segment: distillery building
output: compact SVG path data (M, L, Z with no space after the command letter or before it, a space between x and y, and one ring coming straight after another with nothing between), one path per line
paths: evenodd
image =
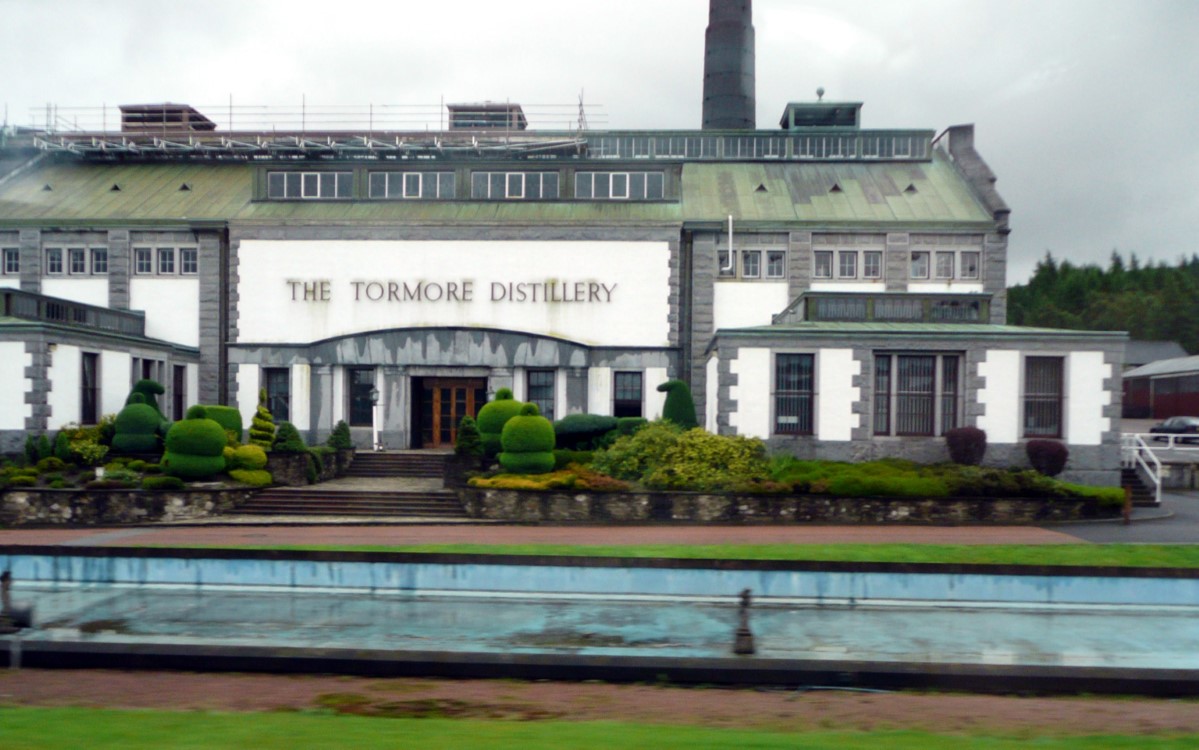
M446 448L459 421L504 386L554 419L574 412L657 417L664 397L655 387L671 377L687 380L708 430L763 437L773 448L811 457L945 459L944 432L968 424L986 429L994 463L1022 462L1025 440L1051 437L1069 444L1074 479L1114 484L1118 475L1121 335L1004 326L1009 211L967 125L938 130L863 129L861 102L780 102L778 123L759 129L754 118L753 31L747 1L712 4L706 49L703 128L695 130L532 130L518 103L451 105L442 132L229 130L209 114L179 103L121 107L121 123L104 132L12 132L0 163L0 282L6 303L0 331L0 435L9 451L27 434L117 411L132 381L147 375L165 384L169 417L197 402L238 404L247 420L265 387L273 413L319 441L344 419L363 448L378 438L388 449Z

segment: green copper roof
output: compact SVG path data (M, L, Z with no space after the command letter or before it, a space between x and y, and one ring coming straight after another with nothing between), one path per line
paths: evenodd
M91 225L151 225L217 222L253 224L297 223L610 224L681 224L687 222L724 222L731 213L738 222L771 225L938 225L979 228L994 224L965 181L939 152L931 161L855 163L686 163L682 170L682 200L658 202L592 201L254 201L253 183L257 164L197 162L127 164L48 160L0 184L0 226ZM651 169L657 165L648 163L634 168Z
M683 170L684 213L690 221L721 221L731 214L739 221L776 221L833 224L906 223L985 224L994 223L967 183L943 154L938 151L930 162L822 163L787 164L777 163L688 163Z
M1043 337L1127 339L1127 333L1112 331L1085 331L987 324L955 323L852 322L798 322L786 324L740 328L726 328L718 330L716 335L749 336L804 335L823 336L865 335L880 334L891 336L906 336L991 338L1014 337L1022 338Z

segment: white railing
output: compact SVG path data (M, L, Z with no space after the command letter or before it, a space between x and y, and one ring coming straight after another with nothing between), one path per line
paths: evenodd
M1122 466L1134 470L1153 485L1155 502L1159 506L1161 502L1162 470L1162 465L1160 460L1144 439L1145 433L1124 433L1121 440ZM1173 446L1175 436L1169 436L1169 446ZM1149 437L1158 437L1153 434Z

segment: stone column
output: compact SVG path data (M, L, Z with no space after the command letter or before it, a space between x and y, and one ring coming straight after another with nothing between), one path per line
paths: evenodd
M311 365L310 398L310 431L314 441L318 441L331 432L334 425L333 416L334 412L333 407L333 366L327 365Z
M406 367L397 366L383 366L379 368L381 374L379 414L380 441L390 450L410 448L412 443L410 435L411 420L410 415L411 389Z
M566 407L565 414L583 413L587 411L588 397L588 369L583 367L566 368Z
M42 267L40 250L41 244L41 231L37 229L20 229L19 234L20 290L39 294L41 290Z
M126 310L130 309L131 243L130 231L117 229L108 231L108 307L115 309Z

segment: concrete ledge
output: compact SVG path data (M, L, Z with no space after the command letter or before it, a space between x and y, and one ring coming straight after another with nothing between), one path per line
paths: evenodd
M24 668L86 668L340 674L383 677L426 676L481 678L666 682L681 684L771 685L799 688L818 687L949 690L988 693L1036 692L1051 693L1108 693L1165 696L1191 696L1199 694L1199 670L969 664L937 664L840 660L780 660L749 657L690 658L465 652L406 652L360 649L144 644L25 640L15 637L0 637L0 666L12 666L15 654Z
M777 524L804 523L926 524L931 525L1025 524L1119 517L1120 507L1100 507L1095 500L1064 500L1037 498L958 498L854 497L711 494L674 492L592 493L543 492L466 488L457 490L468 515L478 519L532 523L566 524L570 523L607 524L656 522Z

